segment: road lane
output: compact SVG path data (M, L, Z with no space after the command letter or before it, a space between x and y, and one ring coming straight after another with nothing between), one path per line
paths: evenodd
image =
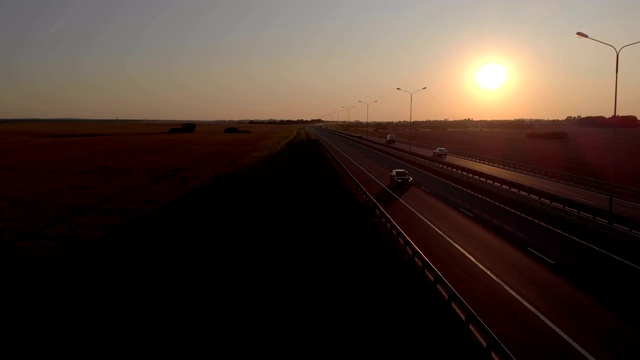
M637 325L614 309L609 308L557 274L549 263L532 251L526 251L514 245L513 241L500 236L486 229L466 212L442 200L441 191L457 191L452 187L446 190L442 181L398 161L336 137L325 136L336 148L335 153L385 208L393 218L454 287L499 337L518 358L624 358L640 354L636 340L640 336ZM386 186L389 169L400 166L409 168L416 179L416 186L406 191L390 190ZM467 206L479 206L481 199L467 201ZM602 329L607 329L612 336L603 336Z
M616 198L611 198L607 195L574 187L568 184L521 173L483 163L476 162L471 160L456 157L455 155L449 154L444 161L454 164L519 183L586 204L592 206L631 218L640 221L640 204ZM410 150L423 156L431 157L433 149L427 148L422 145L414 143ZM409 145L402 142L398 142L393 146L405 150L409 150ZM367 139L383 145L383 140L376 138L369 138Z

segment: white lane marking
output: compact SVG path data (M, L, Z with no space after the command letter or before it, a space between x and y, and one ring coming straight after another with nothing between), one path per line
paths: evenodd
M472 256L451 239L438 228L419 213L402 199L395 194L390 190L376 178L357 163L352 161L359 168L377 182L393 196L402 203L424 222L427 224L447 241L496 282L537 316L578 351L588 359L594 360L596 359L572 339L553 323L506 284L490 271L481 264ZM339 149L332 145L336 150L341 152L345 157L350 158L350 157ZM423 256L425 255L420 252Z
M471 217L474 217L474 215L465 210L461 208L458 208L460 211L466 214Z
M494 274L477 261L472 255L467 252L438 228L430 222L403 200L392 193L402 203L424 222L441 235L446 240L490 277L495 281L537 316L576 349L587 358L595 360L596 359L592 356L565 333L541 313L524 299L520 296L511 288Z
M486 197L473 192L469 191L458 185L449 183L452 185L470 193L485 200L490 202L507 210L515 213L530 220L550 229L567 237L575 241L580 243L585 246L604 254L617 260L629 266L640 270L640 266L622 258L575 237L556 228L549 226L549 225L539 221L524 214L516 211L492 200ZM543 199L538 199L544 202L551 204L547 201ZM599 219L602 221L608 221L605 219Z
M555 262L539 253L536 251L528 247L527 246L527 250L531 251L533 253L539 257L543 259L552 264L555 264Z

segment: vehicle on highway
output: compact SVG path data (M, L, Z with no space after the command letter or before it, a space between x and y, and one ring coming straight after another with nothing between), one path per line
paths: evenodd
M394 134L388 134L385 142L388 144L395 144L396 142L396 135Z
M407 187L413 185L413 179L407 170L403 169L393 169L390 173L390 182L392 186L399 187Z
M436 157L446 158L447 154L448 156L448 151L443 147L439 147L433 150L433 156Z

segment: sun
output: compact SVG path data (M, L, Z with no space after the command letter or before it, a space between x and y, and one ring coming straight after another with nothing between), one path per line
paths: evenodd
M483 65L476 73L475 78L478 85L483 88L487 90L492 90L500 88L504 84L507 79L507 71L505 67L501 65L492 63Z

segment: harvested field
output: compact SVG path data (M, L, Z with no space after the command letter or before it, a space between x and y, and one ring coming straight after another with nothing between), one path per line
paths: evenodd
M0 186L0 235L3 242L2 251L17 256L46 256L71 252L81 242L89 242L102 237L118 226L138 218L197 187L207 183L221 174L232 172L279 149L294 136L301 125L253 125L199 124L193 133L168 134L168 128L180 127L180 123L76 122L20 122L16 123L0 123ZM227 134L222 131L230 125L248 132Z

